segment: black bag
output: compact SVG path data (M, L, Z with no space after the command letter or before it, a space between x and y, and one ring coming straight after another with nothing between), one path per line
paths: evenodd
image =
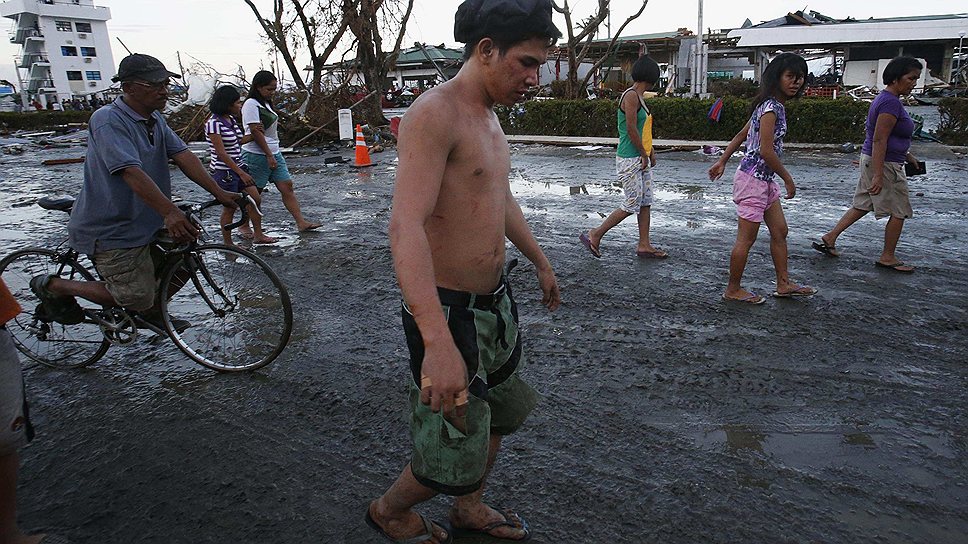
M907 177L913 176L922 175L926 174L926 165L924 161L918 161L916 165L912 164L909 162L905 162L905 173Z

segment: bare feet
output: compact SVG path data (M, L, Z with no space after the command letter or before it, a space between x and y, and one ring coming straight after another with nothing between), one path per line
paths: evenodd
M237 231L240 237L247 240L251 240L254 236L253 231L248 227L239 227Z
M378 499L371 502L368 508L368 520L374 528L380 532L387 538L394 541L400 541L426 534L425 518L412 511L408 511L405 515L399 518L391 518L380 507ZM434 538L426 540L422 544L441 544L448 541L450 535L441 527L435 523L431 523Z
M473 506L462 505L459 510L456 504L451 510L449 516L454 529L475 532L484 532L493 538L516 541L527 539L530 535L527 525L518 515L510 511L500 512L482 503L477 503Z
M253 244L273 244L278 242L280 239L272 237L262 234L264 235L259 236L255 236L251 239Z

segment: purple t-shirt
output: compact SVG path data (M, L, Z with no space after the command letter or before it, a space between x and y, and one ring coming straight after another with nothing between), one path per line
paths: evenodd
M769 98L759 105L754 111L751 117L751 124L746 141L746 152L740 164L739 169L763 181L774 181L774 171L767 164L760 154L760 129L762 116L768 112L773 112L776 117L774 132L774 152L782 158L783 152L783 138L787 132L787 124L784 105L774 98Z
M872 156L872 146L877 117L882 113L894 116L897 120L888 138L885 161L895 163L904 163L911 144L915 123L905 109L899 98L885 90L879 93L870 106L865 126L866 130L866 137L862 149L863 154Z

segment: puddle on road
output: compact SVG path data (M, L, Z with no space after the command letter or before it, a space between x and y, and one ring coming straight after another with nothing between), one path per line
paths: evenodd
M948 458L955 455L950 443L926 430L911 429L867 431L848 426L841 428L827 428L812 426L799 430L768 430L755 425L724 425L714 429L695 433L692 438L700 448L728 452L735 455L754 454L764 456L776 465L813 474L826 469L853 469L861 471L866 477L924 488L945 485L944 478L928 469L928 459L938 456ZM895 462L899 449L907 462L899 465Z

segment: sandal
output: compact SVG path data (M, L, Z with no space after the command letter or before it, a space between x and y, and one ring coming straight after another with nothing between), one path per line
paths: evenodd
M835 257L839 257L840 255L839 251L835 247L834 245L829 245L821 238L819 242L812 242L812 247L816 250L828 256Z

